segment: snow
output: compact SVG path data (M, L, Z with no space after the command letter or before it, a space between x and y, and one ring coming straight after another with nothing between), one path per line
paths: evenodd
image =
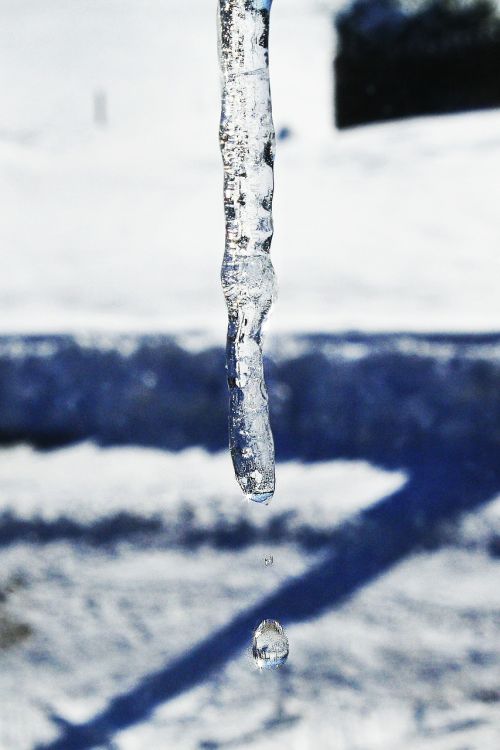
M163 518L167 524L188 508L195 516L192 523L207 528L215 525L220 517L235 524L239 518L247 518L256 526L262 526L269 513L257 513L242 497L234 483L230 458L226 451L210 456L204 450L195 448L175 453L131 447L101 449L89 442L45 454L23 445L0 451L1 512L14 514L17 518L53 521L65 515L80 523L90 524L120 512ZM294 515L311 528L328 529L377 499L398 490L407 481L403 472L385 473L363 461L337 461L309 463L290 462L281 464L279 485L273 505L273 515ZM200 489L204 501L200 502Z
M226 315L219 283L219 268L223 249L222 170L218 148L219 89L214 6L204 0L163 0L66 3L4 0L0 5L0 85L3 92L0 113L0 246L10 270L0 278L0 328L3 332L170 331L197 329L223 337ZM498 329L497 279L499 270L496 190L500 161L500 115L496 111L416 120L362 128L340 133L333 130L331 65L334 42L329 6L309 0L274 4L271 22L271 71L275 124L290 128L292 137L277 144L274 259L281 293L269 326L272 331L335 330L477 331ZM92 96L101 89L108 93L109 125L105 128L92 124Z
M222 174L217 138L219 112L215 6L206 0L0 0L0 242L4 271L0 276L0 333L73 332L79 345L134 351L139 339L115 332L176 332L182 344L194 352L224 340L226 313L218 276L223 247ZM325 539L358 513L401 488L410 477L359 461L279 464L276 497L268 510L242 501L233 479L229 455L192 448L175 454L142 448L102 448L86 443L42 454L23 444L0 450L0 750L27 750L64 734L68 725L91 721L118 695L122 695L282 587L313 570L325 557ZM275 127L289 127L291 136L277 145L274 256L281 292L268 329L276 334L273 353L278 361L317 344L294 335L302 331L498 331L497 175L500 167L500 114L495 111L378 125L340 133L333 131L331 67L334 41L329 4L307 0L275 1L271 21L271 70ZM264 676L253 669L244 650L191 688L156 706L148 717L120 730L111 740L114 750L233 748L309 750L497 750L500 725L498 706L500 497L446 532L436 549L420 550L318 616L285 625L291 648L287 668ZM459 345L402 336L379 346L448 362ZM0 343L9 357L52 356L56 343L10 339ZM337 342L331 354L356 361L371 351L365 342ZM93 95L104 89L110 113L107 128L92 123ZM498 359L497 343L467 343L463 357ZM263 558L272 552L275 564L266 568Z
M148 719L116 733L113 747L123 750L227 746L312 748L454 750L459 746L495 750L500 724L493 696L498 688L500 588L496 585L499 562L487 554L485 542L492 530L500 531L500 498L461 524L455 545L413 555L339 606L314 619L286 627L291 649L287 667L275 676L256 672L244 651L192 689L160 705ZM103 710L113 696L124 693L290 579L308 571L324 553L307 551L286 538L271 545L253 542L225 549L206 543L194 549L168 543L156 544L153 530L151 540L115 539L114 543L92 544L66 538L46 544L19 541L0 548L0 588L19 580L0 612L11 620L29 624L33 634L0 654L0 749L25 750L57 736L60 730L51 718L84 723ZM240 502L228 471L221 470L228 457L193 450L174 455L153 450L124 448L99 449L85 444L41 455L22 445L0 452L1 509L36 523L42 514L50 523L67 514L89 525L120 508L145 515L162 514L168 524L191 506L201 527L214 528L238 514L258 525L271 510ZM405 478L358 461L303 465L292 463L279 465L280 489L273 515L294 511L298 525L330 528L403 485ZM263 557L272 550L275 565L266 568Z
M116 692L131 686L138 678L190 646L287 579L304 571L313 558L288 544L272 545L276 563L269 570L264 564L265 547L258 543L245 550L221 551L206 545L198 550L145 547L118 541L113 547L95 548L63 541L42 546L20 543L1 549L1 585L16 576L25 582L15 594L8 613L33 627L34 635L24 646L6 652L0 679L0 695L9 697L14 680L23 682L14 713L9 699L0 704L0 747L20 749L31 747L30 743L55 733L48 718L53 713L71 721L89 718ZM42 455L23 445L0 452L1 512L37 522L41 518L54 522L63 515L89 525L120 510L148 516L163 514L166 523L174 524L189 508L196 517L192 524L208 530L243 516L258 528L269 514L250 503L242 502L233 484L227 454L211 456L198 449L175 454L136 448L99 449L89 444L84 444ZM383 472L362 462L331 462L303 467L294 463L281 466L280 514L295 513L299 524L334 527L340 520L398 488L405 480L403 474ZM203 571L210 570L209 582Z

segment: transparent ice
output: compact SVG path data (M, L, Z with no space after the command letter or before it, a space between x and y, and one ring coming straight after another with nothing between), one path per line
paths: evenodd
M229 419L229 443L236 477L246 497L260 503L268 503L274 494L275 484L274 444L269 421L268 398L264 379L262 353L262 325L272 303L275 291L275 276L269 253L273 234L272 210L275 137L272 115L268 63L268 41L271 0L218 0L219 57L222 79L222 107L220 125L220 142L224 171L224 204L226 227L225 248L221 274L222 285L228 311L226 365L230 396Z
M274 669L279 667L284 664L288 657L289 651L289 644L283 628L277 620L267 619L261 622L254 633L252 645L252 653L255 664L260 669Z

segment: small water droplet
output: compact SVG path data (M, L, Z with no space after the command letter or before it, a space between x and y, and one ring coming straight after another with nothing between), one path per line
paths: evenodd
M288 657L289 651L289 644L283 628L277 620L267 619L262 621L254 632L252 646L252 653L255 664L260 670L277 668L284 664Z
M265 556L264 561L266 567L269 566L273 565L274 560L273 555L269 554Z
M274 492L270 492L252 493L246 493L247 499L260 504L268 505L273 496Z

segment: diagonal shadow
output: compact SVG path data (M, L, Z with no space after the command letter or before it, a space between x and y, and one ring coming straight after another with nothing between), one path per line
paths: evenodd
M62 731L59 738L52 742L38 746L38 750L79 750L105 745L115 733L144 720L162 703L197 685L226 663L247 645L250 634L257 620L273 617L288 625L315 617L334 606L386 571L405 556L422 546L437 523L452 519L465 510L471 510L490 499L500 491L500 469L495 445L476 447L467 452L421 454L412 464L412 478L403 488L367 509L338 529L325 549L327 553L323 560L303 575L288 581L279 589L158 671L146 676L129 691L112 698L104 710L83 724L72 724L57 719Z

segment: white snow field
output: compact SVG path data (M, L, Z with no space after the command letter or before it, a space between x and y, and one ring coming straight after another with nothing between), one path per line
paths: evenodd
M0 244L5 270L0 279L0 330L7 332L107 330L209 330L222 338L226 314L218 277L223 247L222 168L218 145L219 93L214 0L0 0ZM497 330L499 323L498 282L499 274L497 200L500 165L500 114L496 111L384 124L337 133L332 126L332 65L334 38L330 4L312 0L275 0L271 22L271 72L275 125L290 128L291 138L277 143L274 259L281 291L270 325L270 330ZM107 93L108 126L93 124L93 99L98 90Z
M116 734L111 746L120 750L227 747L363 750L412 748L416 750L497 749L500 729L498 702L500 562L487 554L483 540L493 530L500 531L500 499L462 523L455 546L416 554L342 604L314 619L287 627L291 648L288 665L277 674L256 672L244 650L193 688L158 706L151 716ZM50 717L73 723L86 722L105 708L113 697L126 692L288 580L305 572L322 556L285 541L268 546L256 542L224 549L205 543L191 547L119 538L104 544L67 539L44 544L30 543L30 538L0 547L0 589L10 591L0 608L2 626L27 625L32 634L0 652L0 749L25 750L56 737L61 729ZM146 449L119 448L101 449L86 444L42 455L22 446L0 452L1 508L33 524L70 517L90 526L119 509L148 517L160 516L173 528L191 511L193 524L206 532L243 518L258 528L264 517L294 514L292 524L327 529L405 484L404 474L383 472L362 462L331 462L306 466L294 463L280 465L281 493L273 510L240 501L230 475L228 456L190 450L174 455ZM264 555L274 553L273 567L264 566Z

